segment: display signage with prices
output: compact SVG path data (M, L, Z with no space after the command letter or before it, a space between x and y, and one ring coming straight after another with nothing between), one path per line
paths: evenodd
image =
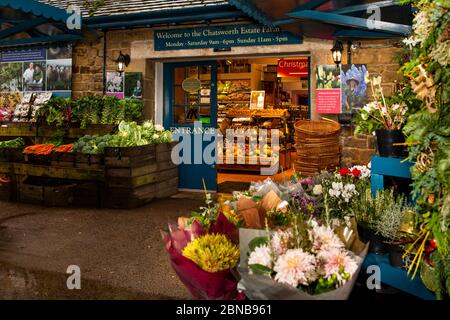
M231 25L174 29L155 30L154 35L154 51L206 48L213 48L215 49L242 46L274 45L293 44L302 44L302 38L291 34L276 27L270 27L254 24L246 24L244 25Z
M278 61L277 76L280 77L293 77L308 76L308 59L306 56L305 58L293 59L281 59Z

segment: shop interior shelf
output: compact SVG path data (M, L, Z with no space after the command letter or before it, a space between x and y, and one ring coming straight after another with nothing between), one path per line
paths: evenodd
M434 294L426 288L423 284L419 274L412 280L411 277L411 273L408 277L406 269L396 268L390 265L389 260L389 254L380 255L373 253L369 253L364 262L362 268L362 272L365 272L369 266L374 265L378 266L380 269L381 282L388 285L425 300L435 300Z

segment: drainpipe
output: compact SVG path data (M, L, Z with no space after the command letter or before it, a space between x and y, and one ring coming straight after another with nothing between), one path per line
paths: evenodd
M106 68L107 42L107 30L103 30L104 35L103 36L103 59L102 78L102 87L103 95L107 94L106 93Z
M351 52L352 43L353 42L349 41L347 43L347 64L352 64L352 50Z

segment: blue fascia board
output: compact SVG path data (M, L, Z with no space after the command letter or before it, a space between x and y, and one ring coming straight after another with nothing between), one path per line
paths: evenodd
M122 21L140 20L166 16L173 16L193 14L204 14L206 19L208 18L208 14L212 13L221 12L236 12L236 10L233 6L227 5L220 5L216 6L196 7L192 8L176 9L144 12L124 14L111 15L105 16L83 17L83 22L86 24L94 24L115 22Z
M66 23L67 20L70 15L66 11L56 7L33 0L0 0L0 7L8 7L12 9L32 14L38 17L44 17L52 20Z
M282 19L274 21L274 26L278 26L294 23L299 22L299 20L294 18L288 18L286 19Z
M61 35L56 35L47 37L31 38L16 39L8 40L4 40L0 41L0 48L2 48L12 46L18 46L32 44L40 44L58 42L72 41L81 39L82 37L81 35L75 34L65 34Z
M290 16L295 17L301 19L307 19L314 20L329 24L362 29L374 31L378 31L391 33L403 36L410 34L412 30L411 26L381 21L377 21L378 27L379 28L369 29L368 19L354 17L341 15L333 13L326 12L322 12L311 10L304 10L290 13Z
M220 19L233 18L246 17L245 13L239 12L218 12L206 15L202 14L185 15L185 16L180 15L164 17L158 17L146 19L138 20L132 20L125 22L117 22L119 21L111 22L107 22L95 24L90 24L86 26L96 29L117 29L131 27L143 27L150 26L158 24L166 24L180 22L184 22L199 21L209 19Z
M339 14L345 14L359 12L365 11L370 7L376 6L380 8L392 6L398 6L399 4L397 0L385 0L387 1L372 2L372 3L357 5L345 7L344 8L327 11L328 12Z
M47 22L49 20L46 18L38 18L30 20L29 20L11 27L0 31L0 39L2 39L28 30L34 27L38 26Z
M401 38L401 36L389 33L366 30L348 29L347 29L343 29L335 32L334 35L337 38L389 38Z
M252 3L251 1L247 0L228 0L229 3L239 9L246 14L251 18L260 23L269 27L274 27L273 21L263 12Z
M300 11L307 10L311 10L316 8L330 0L310 0L308 2L298 6L286 15L290 15L295 12Z

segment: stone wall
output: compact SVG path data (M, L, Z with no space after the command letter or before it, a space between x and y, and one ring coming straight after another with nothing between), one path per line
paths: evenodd
M311 58L311 113L313 119L320 119L320 115L315 112L315 92L314 87L316 66L322 64L333 64L330 49L333 43L329 40L307 39L300 45L265 46L253 47L233 47L231 52L215 52L211 49L178 50L168 51L153 51L153 29L143 29L108 31L106 35L106 71L114 71L116 67L115 59L119 56L120 51L131 56L131 62L125 71L132 72L143 72L144 80L143 84L145 105L144 110L144 117L148 119L155 119L155 107L162 108L155 96L155 87L162 91L162 83L155 83L155 62L163 60L180 61L190 59L216 59L234 56L238 57L244 55L301 55L309 54ZM73 58L73 96L76 98L84 95L101 94L103 78L103 33L98 33L74 47ZM394 57L398 49L391 46L385 47L386 41L367 41L361 42L361 48L352 51L352 64L366 64L371 75L382 75L384 90L387 96L393 93L395 82L401 78L397 71L399 67L396 63ZM370 156L375 153L375 146L374 137L367 137L363 136L353 137L352 132L353 128L344 128L341 139L342 147L342 163L346 165L366 163L370 160ZM347 53L343 52L343 63L347 63ZM337 119L337 117L327 116L332 119Z
M357 64L366 64L370 75L381 75L383 80L382 84L385 95L389 96L393 94L396 82L402 79L402 75L398 72L399 66L395 59L395 55L398 53L399 49L391 46L385 47L386 40L380 40L378 41L367 41L361 43L361 48L352 51L352 63ZM349 166L357 164L367 164L370 160L371 156L376 153L376 137L369 135L359 135L355 136L353 133L354 127L345 127L342 132L341 139L342 154L341 155L341 162L343 166ZM368 98L371 99L371 90L369 86L368 91ZM346 63L346 51L345 54L344 63Z

